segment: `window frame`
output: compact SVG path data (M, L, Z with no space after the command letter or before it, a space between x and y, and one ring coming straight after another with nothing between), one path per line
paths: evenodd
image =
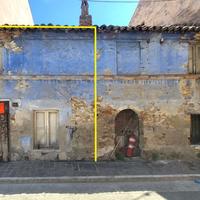
M196 57L195 62L197 63L195 64L197 69L198 69L198 72L195 72L199 74L200 72L200 44L197 44L196 47L196 56L195 54Z
M33 110L33 124L34 132L33 130L34 135L33 136L33 149L38 150L43 150L48 149L50 150L55 149L55 150L59 149L58 140L58 134L56 134L56 145L54 145L54 146L50 144L50 135L49 128L50 130L49 123L49 113L51 113L52 112L57 114L57 130L59 126L59 110L55 109L36 109L38 110ZM37 113L42 113L42 111L45 115L45 131L47 135L47 143L45 147L38 147L37 140L37 131L36 129L37 125L37 121L36 116L37 118Z

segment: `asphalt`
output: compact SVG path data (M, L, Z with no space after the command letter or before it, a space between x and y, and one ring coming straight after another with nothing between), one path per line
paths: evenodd
M0 164L0 183L12 182L13 183L29 183L33 182L34 183L38 182L45 183L51 183L78 182L115 182L116 180L125 182L128 181L150 181L167 180L165 181L174 180L196 180L200 180L200 161L183 161L179 160L167 161L149 161L138 158L136 158L130 161L101 161L97 162L89 161L72 161L74 162L66 161L24 161L2 162Z
M61 200L67 199L82 200L80 199L87 200L94 199L103 200L101 199L108 200L120 200L124 199L129 200L166 200L194 200L199 199L200 193L200 184L198 184L193 181L168 181L146 182L119 182L117 181L113 183L103 182L105 183L55 183L45 183L17 184L0 184L0 199L6 199L27 200L44 199L53 200L57 199Z

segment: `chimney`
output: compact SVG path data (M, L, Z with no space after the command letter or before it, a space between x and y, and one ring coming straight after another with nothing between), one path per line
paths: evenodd
M81 9L81 14L79 22L80 26L91 26L92 24L92 17L93 16L89 15L89 5L87 0L82 0Z

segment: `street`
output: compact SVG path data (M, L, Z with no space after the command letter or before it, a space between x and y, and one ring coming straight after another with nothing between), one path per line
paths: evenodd
M161 181L157 182L126 182L110 183L75 183L53 184L52 183L46 184L39 184L41 183L33 184L0 184L0 199L14 199L31 200L35 199L46 200L56 199L63 200L61 199L80 200L86 199L88 200L92 199L115 200L122 199L131 200L148 200L152 199L161 200L165 199L174 200L195 200L200 199L200 184L196 183L193 181Z

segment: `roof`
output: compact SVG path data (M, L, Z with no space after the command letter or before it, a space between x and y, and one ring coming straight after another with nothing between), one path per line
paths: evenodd
M99 26L93 25L97 28L98 32L117 32L115 33L122 32L163 32L174 33L179 32L183 33L188 32L194 32L199 33L200 31L200 24L196 25L180 25L160 26L148 26L144 25L132 26L118 26L110 25L106 26L106 25ZM49 25L42 24L40 25L30 26L8 25L0 26L0 31L9 31L7 32L19 30L26 31L40 31L45 29L46 30L53 30L57 32L72 32L70 31L77 32L82 32L90 29L88 28L78 28L74 29L71 25L70 28L64 28L64 26L59 25L47 24ZM51 28L50 26L55 26ZM69 25L64 25L67 26Z

